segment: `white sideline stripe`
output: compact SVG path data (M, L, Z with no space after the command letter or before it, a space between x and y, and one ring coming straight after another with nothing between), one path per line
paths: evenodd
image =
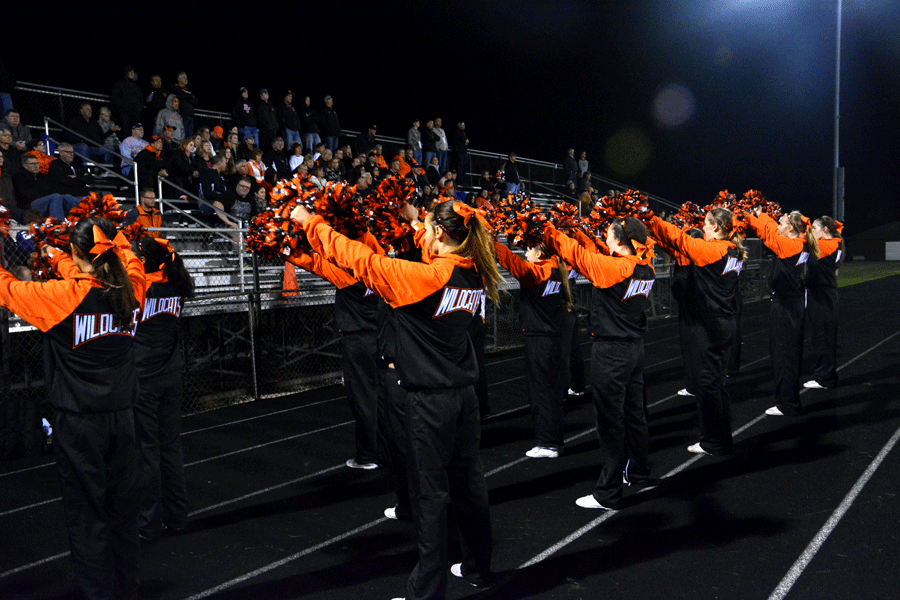
M61 500L61 497L58 497L35 503L25 506L13 509L8 510L0 513L0 517L16 513L27 509L34 508Z
M598 525L614 515L618 511L605 511L605 513L571 534L564 539L522 564L518 569L533 565L543 560L582 536ZM900 334L900 331L898 331L854 357L836 369L841 370L848 366L857 360ZM660 478L664 479L676 474L698 461L705 456L697 454ZM738 435L752 426L766 418L767 414L763 413L752 420L732 433L733 436ZM657 486L650 486L639 491L638 493L643 493ZM890 443L891 448L896 441L893 437ZM769 600L779 598L773 595ZM900 435L899 429L895 437ZM808 389L804 388L801 392L802 393ZM851 494L854 492L851 489ZM795 576L794 581L797 580ZM791 585L794 584L792 580ZM852 503L852 499L849 501Z
M229 421L214 425L182 432L182 436L214 429L230 425L242 423L279 414L311 407L322 404L335 401L344 398L345 396L330 398L323 400L270 412L241 419Z
M900 429L899 427L855 484L836 510L832 514L828 520L818 532L769 597L769 600L782 600L788 593L794 584L836 527L847 511L888 454L900 438Z
M274 569L294 561L320 549L364 531L389 520L386 516L381 518L323 542L275 562L264 566L214 587L189 597L185 600L197 600L204 598Z
M13 569L0 573L0 579L4 578L10 575L35 567L70 555L69 551L62 553L36 561L28 564L13 568Z

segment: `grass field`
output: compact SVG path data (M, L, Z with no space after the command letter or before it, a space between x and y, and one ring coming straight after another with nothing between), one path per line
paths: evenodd
M900 274L900 261L868 262L861 262L845 262L840 269L838 279L838 287L845 287L872 280L890 276Z

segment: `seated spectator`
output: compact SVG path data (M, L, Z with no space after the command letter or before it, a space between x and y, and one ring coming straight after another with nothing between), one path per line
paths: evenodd
M17 149L13 139L12 134L8 129L0 129L0 154L3 154L5 167L11 176L21 168L21 159L22 153Z
M297 167L303 163L304 158L302 144L298 142L294 142L291 146L291 154L289 160L289 167L292 173L296 172Z
M233 190L241 178L249 177L249 168L246 160L239 160L235 165L235 172L230 178L226 180L227 188L229 190Z
M343 149L339 148L334 152L334 158L338 160L338 168L340 175L341 180L346 180L346 168L345 163L343 159L344 158Z
M127 213L124 222L125 225L130 225L131 223L138 222L146 228L154 227L159 228L163 226L162 215L156 207L157 203L156 192L151 188L143 188L140 192L139 200L135 208ZM160 232L147 230L146 234L154 238L163 237Z
M324 168L320 165L316 165L313 170L313 174L309 177L309 181L319 189L324 188L326 181L324 174Z
M390 163L390 167L386 175L388 177L402 177L400 174L400 163L399 158L395 157Z
M11 109L5 114L4 118L0 123L0 129L6 130L10 131L14 144L19 152L23 152L27 151L27 145L32 139L32 135L28 127L20 123L20 113L15 109Z
M65 131L62 136L63 141L70 142L75 152L88 159L101 162L105 164L112 164L113 156L103 146L106 135L97 121L93 120L92 105L88 102L82 102L79 106L79 113L70 119L67 124L67 128L72 131Z
M70 194L80 199L89 194L93 179L83 164L79 164L74 161L75 156L73 145L66 143L62 143L58 146L59 160L52 161L48 170L48 176L52 191L62 194Z
M430 159L430 163L426 170L426 175L430 184L435 188L442 177L439 167L439 160L436 154L433 154Z
M353 165L354 155L351 148L350 144L345 144L341 149L341 157L343 165L342 171L345 175L353 170Z
M410 172L411 168L409 164L406 160L406 150L403 148L399 148L394 159L399 161L399 167L398 171L401 177L406 177L409 172Z
M61 194L55 191L49 176L41 175L39 171L39 161L33 156L24 156L22 162L22 169L13 176L13 184L17 205L23 209L27 207L40 212L44 216L51 216L60 220L65 219L69 211L80 202L81 198L66 194ZM73 156L71 146L67 144L68 148L67 153Z
M214 207L227 214L218 213L207 205L201 205L201 211L210 215L215 214L228 226L236 229L240 228L240 224L235 220L248 221L257 214L255 198L250 194L254 181L248 177L241 177L234 189L228 190L212 203ZM227 215L231 215L234 219L229 219Z
M326 149L325 144L321 142L315 146L313 151L312 156L314 162L318 162L319 158Z
M199 128L195 134L197 136L199 136L200 145L201 147L203 142L209 142L213 150L212 153L213 155L217 153L215 146L213 142L213 138L209 127L204 126Z
M5 159L3 154L0 154L0 204L10 211L10 216L13 220L20 221L22 218L22 210L19 210L11 173L5 167Z
M264 154L263 161L266 166L275 168L278 179L290 179L292 169L291 169L287 158L284 153L284 140L280 137L276 137L271 144L271 148Z
M155 135L149 144L135 156L135 161L138 171L138 179L139 187L155 189L158 183L158 177L167 177L166 163L162 156L162 151L164 144L164 139Z
M226 178L226 182L236 171L234 158L230 148L223 148L217 156L222 155L226 162L225 170L222 175Z
M226 159L223 154L219 154L212 158L210 165L201 175L200 180L200 196L209 202L215 202L226 190L226 184L223 175L226 169Z
M195 161L200 168L201 172L205 169L211 166L211 161L215 154L212 148L212 144L208 141L201 141L195 155Z
M331 182L335 182L342 181L339 169L339 159L335 157L331 159L331 160L324 170L324 176L326 181Z
M259 186L256 190L254 194L254 199L256 204L257 214L266 210L268 206L269 190L264 186Z
M480 189L475 199L475 206L484 210L489 211L494 209L494 205L491 203L488 190L484 189Z
M179 111L179 98L171 93L167 98L166 103L166 108L162 110L157 114L154 131L155 135L164 135L165 127L170 127L173 132L173 140L176 144L180 144L185 138L185 132L183 119Z
M373 150L376 157L376 163L379 168L383 171L388 171L389 167L383 155L383 148L381 144L376 144Z
M357 193L361 198L365 199L373 190L370 188L368 180L366 177L359 177L356 181Z
M248 174L256 180L257 184L261 184L265 177L266 168L263 159L263 151L259 148L255 148L252 152L249 160L247 160Z
M227 136L223 144L223 149L228 148L232 151L234 160L239 160L238 155L241 145L239 141L239 137L237 133L230 132Z
M147 145L143 138L144 132L144 128L140 123L136 123L132 128L131 132L131 136L127 137L119 146L119 153L124 157L133 161L136 157ZM132 163L123 160L121 171L123 175L128 176L132 169Z
M173 157L167 168L169 175L169 180L181 189L174 189L175 198L181 195L186 191L196 193L196 184L199 180L199 169L195 163L194 158L195 147L192 139L185 139L179 146L178 150Z
M575 181L567 181L565 195L569 198L574 199L578 197L578 194Z
M248 137L249 138L244 138L244 142L237 151L237 155L236 158L240 160L252 160L255 153L260 148L254 144L253 139Z
M224 132L222 126L215 126L210 130L206 129L209 133L209 139L213 146L214 151L217 153L222 149L224 142ZM201 129L202 134L203 129Z
M15 274L16 278L25 281L31 280L30 266L34 264L37 248L36 240L29 230L17 232L14 237L14 244L5 244L3 257L8 269ZM45 217L38 211L30 209L24 211L19 220L21 224L27 226L33 223L40 223ZM12 239L12 231L9 235Z
M58 159L48 155L46 152L46 146L43 140L39 138L33 138L27 145L28 150L25 154L34 156L38 159L40 167L40 172L45 175L49 172L50 163Z
M370 125L366 132L361 132L354 141L352 145L352 149L356 154L363 153L367 153L371 151L376 147L377 143L375 138L377 127L376 125Z
M436 199L437 195L434 190L433 186L427 184L422 187L422 193L419 199L419 207L428 209Z

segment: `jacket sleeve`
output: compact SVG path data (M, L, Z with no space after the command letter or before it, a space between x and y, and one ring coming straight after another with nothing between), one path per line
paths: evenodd
M634 264L630 261L598 253L589 252L575 240L558 231L554 226L548 224L545 229L544 240L555 249L558 254L570 265L590 280L595 287L602 288L608 288L628 278L634 272Z
M550 276L550 269L529 262L514 253L504 245L494 241L495 252L499 263L514 277L519 281L522 288L531 288L547 280Z
M601 253L609 254L608 249L603 242L597 242L581 231L575 231L575 239L590 253Z
M727 253L728 247L727 243L712 242L689 236L674 225L655 217L651 220L650 229L655 238L662 241L664 247L668 247L689 258L692 263L701 267L709 265L719 260Z
M803 248L803 240L798 238L792 238L778 234L778 223L767 214L762 212L758 218L751 213L747 213L748 221L757 233L764 244L780 258L787 258L799 254Z
M358 282L354 277L342 269L332 263L325 260L318 254L301 253L285 257L287 261L309 272L313 273L331 283L340 290L353 285Z
M307 237L314 250L341 267L351 269L358 280L378 294L394 308L415 303L425 298L443 287L450 278L453 265L446 261L442 265L417 263L387 257L376 253L364 244L350 239L336 232L319 216L313 216L304 225Z
M89 275L78 278L41 282L19 281L11 274L0 266L0 304L43 332L46 332L69 316L86 296L92 286Z

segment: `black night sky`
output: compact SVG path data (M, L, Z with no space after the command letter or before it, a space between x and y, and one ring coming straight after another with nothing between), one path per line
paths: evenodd
M4 11L20 23L13 27L9 18L1 41L4 57L22 81L107 93L126 63L137 67L142 86L155 71L171 86L178 71L185 69L204 109L229 111L240 86L269 88L274 99L288 87L298 96L311 95L315 107L330 93L344 128L358 130L373 122L384 135L403 136L413 118L442 117L448 131L458 119L466 122L472 147L561 163L568 146L587 151L592 171L677 202L709 202L721 188L741 193L753 187L784 206L814 216L831 213L836 19L837 0L544 1L326 2L242 3L207 2L91 4L27 4L15 2ZM900 11L893 0L843 0L840 161L846 169L846 219L850 234L900 217L897 173L900 162ZM45 54L45 48L63 48L63 56Z

